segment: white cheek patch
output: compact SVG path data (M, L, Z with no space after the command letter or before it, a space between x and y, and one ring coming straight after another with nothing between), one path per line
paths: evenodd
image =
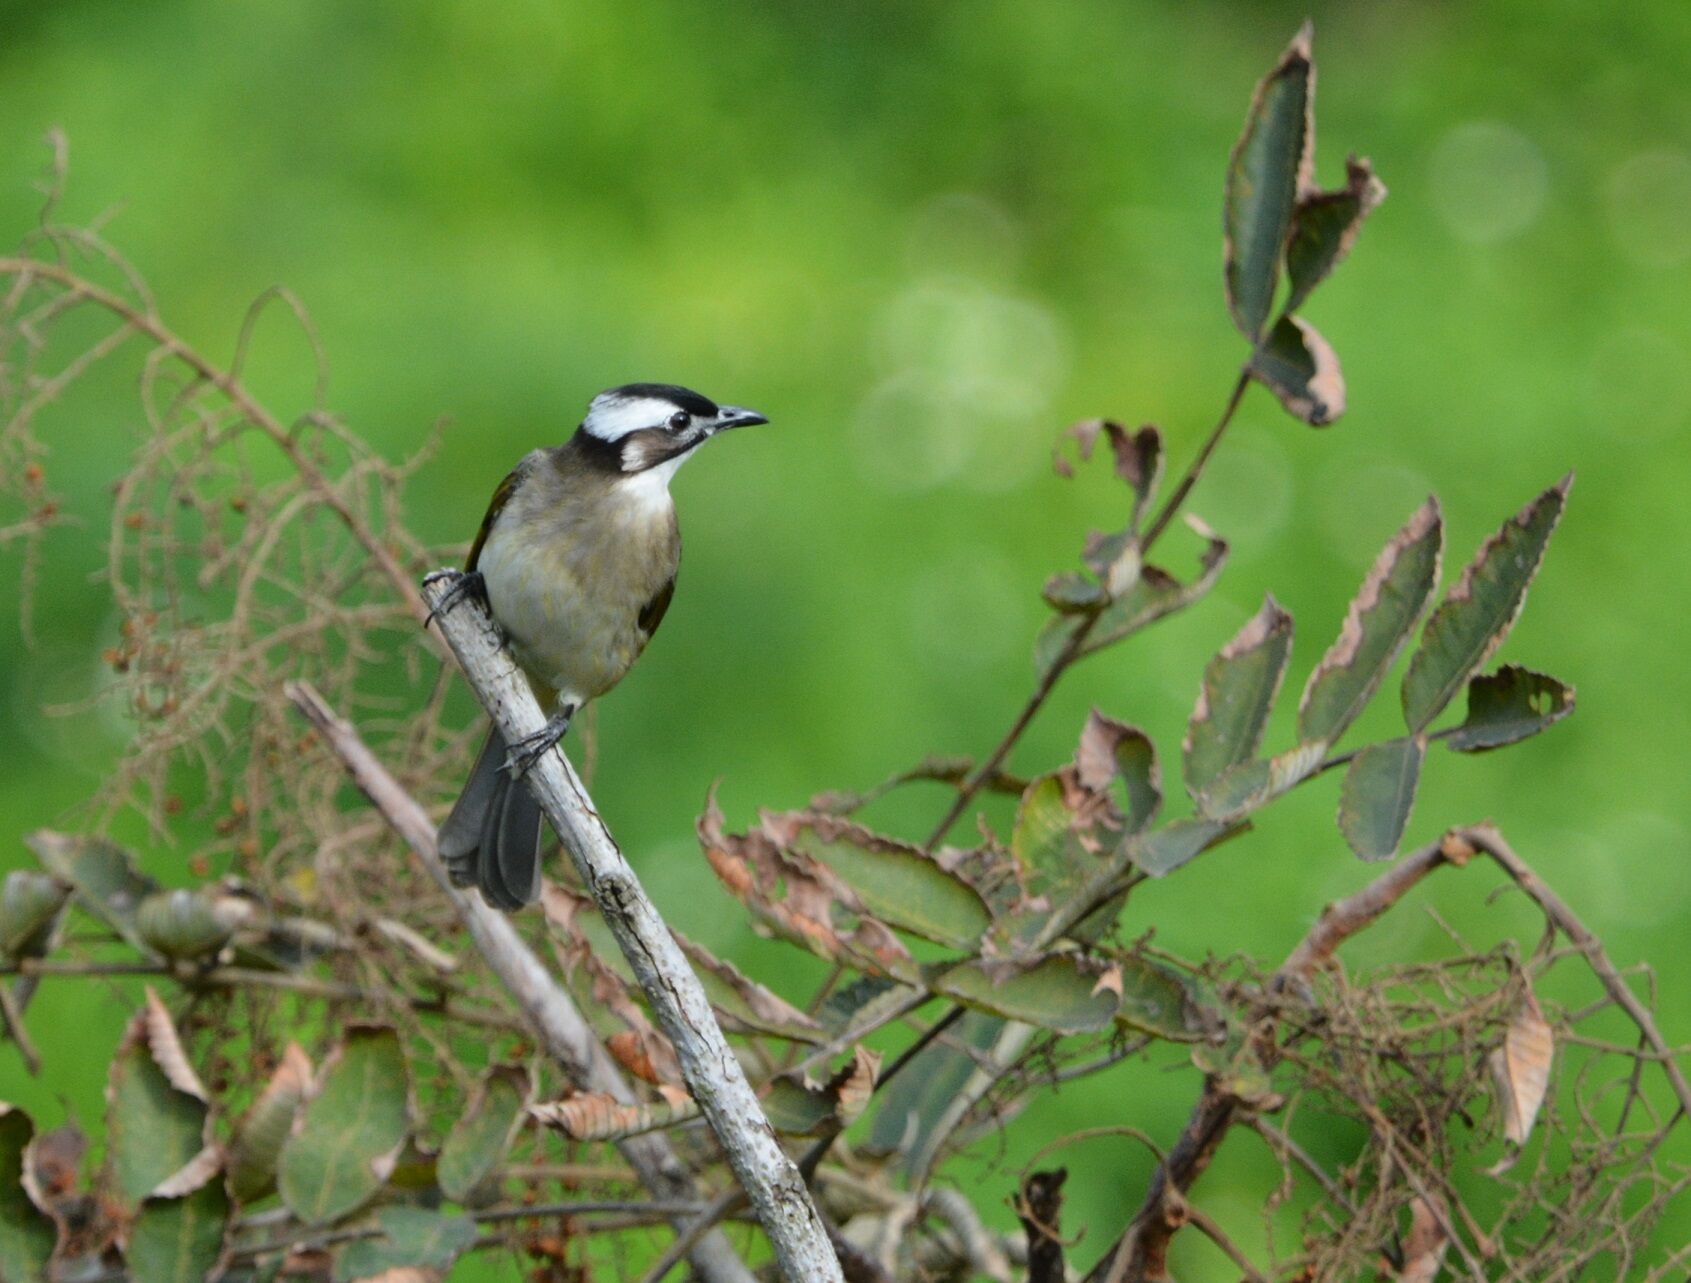
M590 434L603 440L614 442L635 431L662 426L675 410L675 406L667 400L651 397L607 398L601 395L592 402L583 424L584 429Z

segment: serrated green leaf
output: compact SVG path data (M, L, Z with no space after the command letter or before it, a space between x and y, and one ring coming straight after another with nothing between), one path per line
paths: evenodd
M1062 951L1022 967L973 961L925 969L930 989L970 1007L1063 1034L1096 1031L1117 1022L1175 1039L1189 1035L1187 988L1178 974L1131 953L1105 962L1083 955Z
M831 871L854 892L868 912L891 926L952 948L969 948L991 924L991 913L979 893L917 848L880 835L834 816L816 813L795 813L773 818L771 822L789 831L783 846L812 859Z
M41 830L26 836L25 841L47 871L60 881L72 887L79 904L138 949L151 953L137 928L136 915L141 901L158 889L158 883L140 872L130 852L102 838Z
M1196 799L1225 771L1255 756L1289 659L1293 633L1293 620L1269 595L1259 611L1206 667L1200 692L1183 745L1187 788Z
M504 1158L520 1124L529 1091L528 1072L517 1066L494 1066L484 1076L465 1113L452 1128L443 1145L436 1166L439 1189L450 1199L460 1202L492 1175Z
M1206 819L1231 826L1302 781L1319 767L1325 756L1325 745L1317 744L1301 744L1268 760L1253 760L1228 768L1197 798L1200 815Z
M1203 851L1227 829L1225 824L1198 818L1183 818L1172 822L1153 832L1134 839L1129 849L1134 865L1152 877L1160 877L1190 861Z
M376 1218L381 1231L377 1236L359 1239L343 1247L336 1257L333 1273L334 1283L352 1283L381 1276L388 1271L410 1267L446 1271L477 1239L477 1227L470 1217L405 1206L385 1207Z
M227 1186L237 1202L252 1202L273 1190L280 1155L312 1078L312 1066L301 1046L289 1042L275 1071L239 1124L226 1161Z
M1426 745L1425 736L1411 736L1364 748L1351 763L1345 777L1338 816L1339 828L1356 854L1365 860L1385 860L1396 854L1412 810Z
M1443 537L1442 519L1436 497L1429 497L1380 552L1350 605L1340 634L1309 678L1299 708L1299 739L1306 743L1335 744L1367 704L1400 653L1427 604L1438 579Z
M1207 531L1201 531L1207 541L1197 576L1185 585L1158 567L1146 565L1132 588L1097 614L1097 620L1078 651L1077 658L1093 654L1198 601L1212 589L1226 563L1228 544ZM1042 675L1048 671L1086 616L1058 615L1048 620L1035 642L1035 667Z
M398 1034L388 1028L364 1025L351 1027L322 1067L320 1087L282 1150L277 1183L284 1202L303 1221L312 1225L329 1223L360 1207L383 1185L404 1142L409 1124L409 1078Z
M211 1179L187 1194L169 1198L157 1197L146 1199L128 1233L124 1254L129 1276L135 1283L210 1283L222 1275L232 1205L222 1183Z
M0 1101L0 1278L12 1283L47 1283L49 1262L58 1236L51 1220L31 1199L25 1180L29 1149L35 1130L28 1114Z
M1296 199L1308 184L1314 144L1313 92L1314 84L1310 26L1304 24L1276 65L1255 89L1243 132L1230 157L1225 190L1225 280L1228 306L1235 324L1253 343L1260 336L1272 310L1283 255Z
M1405 720L1411 733L1424 731L1473 674L1495 653L1519 616L1528 588L1541 563L1547 545L1561 515L1573 479L1570 474L1537 497L1486 540L1426 625L1420 647L1411 661L1401 690Z
M168 1013L149 988L148 1007L132 1019L112 1063L107 1085L107 1174L111 1194L121 1207L134 1209L150 1195L182 1192L164 1188L205 1154L208 1137L209 1110L204 1091L187 1064Z
M1293 313L1316 287L1349 253L1365 219L1386 197L1386 188L1374 174L1368 160L1347 159L1347 182L1341 189L1304 195L1295 206L1285 260L1292 290L1282 311Z
M1446 741L1451 749L1463 752L1479 752L1511 744L1533 736L1573 712L1575 700L1574 688L1546 675L1509 664L1494 674L1473 677L1468 686L1468 711L1464 722Z
M1314 427L1327 426L1343 414L1346 403L1346 389L1339 361L1330 344L1315 328L1296 316L1282 316L1253 352L1249 364L1250 374L1273 393L1289 413Z

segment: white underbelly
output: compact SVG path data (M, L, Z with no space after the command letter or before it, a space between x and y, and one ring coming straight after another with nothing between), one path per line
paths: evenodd
M529 546L516 556L515 542L495 527L477 559L494 616L506 632L514 654L531 679L554 689L562 701L578 704L604 693L617 683L638 656L646 641L636 622L643 602L635 602L626 585L610 582L583 583L579 571L563 558Z

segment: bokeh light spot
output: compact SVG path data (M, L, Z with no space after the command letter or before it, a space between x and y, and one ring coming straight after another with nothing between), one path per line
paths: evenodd
M1456 238L1476 244L1491 244L1507 240L1525 231L1542 213L1548 190L1548 167L1540 148L1519 130L1498 121L1478 121L1461 124L1445 134L1435 147L1430 164L1431 199L1441 219Z
M1678 266L1691 260L1691 156L1682 151L1665 149L1639 153L1618 164L1610 173L1605 184L1606 214L1619 252L1630 261L1641 266L1658 268Z

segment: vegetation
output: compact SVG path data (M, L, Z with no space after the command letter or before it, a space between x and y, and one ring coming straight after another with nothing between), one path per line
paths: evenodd
M1165 819L1164 750L1102 689L1063 757L1025 779L1007 767L1024 734L1082 663L1204 604L1230 561L1225 536L1180 516L1255 383L1310 426L1331 424L1347 400L1335 349L1302 315L1385 192L1365 161L1329 191L1314 182L1313 63L1306 29L1261 82L1226 173L1225 303L1248 348L1212 433L1170 485L1161 432L1094 418L1071 430L1058 472L1107 471L1118 516L1045 586L1033 691L996 747L978 761L932 756L867 791L826 793L736 832L712 798L698 835L716 880L773 943L748 972L683 939L778 1131L790 1138L857 1277L1064 1279L1066 1259L1093 1279L1165 1278L1171 1249L1188 1253L1180 1276L1480 1278L1669 1277L1685 1258L1652 1232L1684 1184L1674 1131L1691 1102L1675 1050L1589 929L1492 824L1438 821L1439 836L1399 855L1430 748L1481 753L1533 737L1573 711L1571 685L1493 657L1515 623L1570 492L1564 477L1502 522L1439 593L1445 515L1430 497L1386 540L1304 683L1293 716L1274 717L1292 660L1293 617L1271 597L1202 668L1180 752L1191 813ZM559 1054L434 876L429 838L404 809L444 799L471 747L416 582L446 554L406 527L403 489L428 456L388 461L316 398L294 418L274 413L245 378L258 320L290 295L261 298L226 366L184 341L100 233L55 222L59 173L42 223L5 272L2 468L17 510L5 533L26 567L64 523L48 464L52 414L90 370L140 340L143 442L115 488L106 573L122 628L104 658L134 731L82 829L34 834L35 867L8 874L0 912L9 1051L32 1061L30 998L48 977L145 976L150 986L110 1058L102 1160L88 1162L83 1128L0 1114L0 1262L7 1278L125 1271L138 1279L443 1272L467 1254L520 1259L540 1277L655 1277L743 1208L594 902L563 875L518 938L535 957L549 951L632 1095L599 1090ZM1330 772L1343 772L1338 831L1359 858L1393 864L1319 915L1285 960L1237 955L1225 923L1196 957L1162 944L1159 895L1209 869L1216 847L1249 848L1264 814ZM1536 910L1531 922L1501 912L1487 944L1455 931L1442 956L1346 973L1335 953L1433 873L1469 884L1489 865ZM1127 1180L1107 1240L1082 1246L1063 1232L1061 1147L1112 1135L1153 1155L1145 1181ZM162 841L190 808L215 818L189 887L165 888L107 827L138 812ZM1212 1211L1198 1182L1224 1145L1261 1144L1273 1167L1246 1206ZM1033 1120L1051 1093L1108 1082L1096 1127L1042 1130ZM1038 1153L966 1198L968 1164L1031 1124ZM1190 1112L1172 1121L1134 1107L1143 1085L1173 1068L1186 1080ZM679 1177L660 1189L637 1157L658 1133ZM1196 538L1194 570L1164 570L1163 541ZM917 786L938 783L947 803L912 828ZM1397 688L1402 722L1381 734L1376 696ZM758 1239L739 1229L728 1240L756 1264ZM973 823L991 794L1014 800Z

